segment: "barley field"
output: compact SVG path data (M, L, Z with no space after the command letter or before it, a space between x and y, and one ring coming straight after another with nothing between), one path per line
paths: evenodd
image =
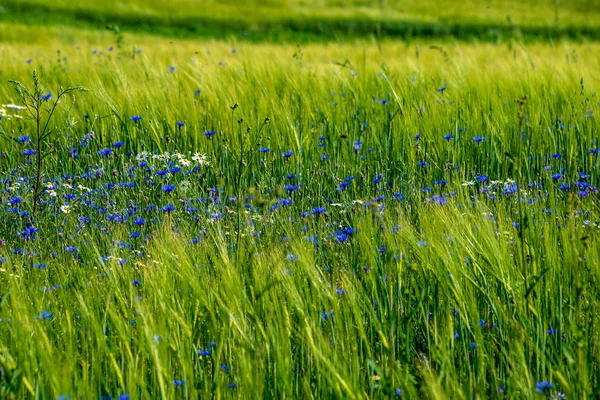
M599 0L450 1L270 0L245 2L198 0L64 1L6 0L0 7L0 399L203 399L207 398L344 399L594 399L600 397L600 122L600 4Z

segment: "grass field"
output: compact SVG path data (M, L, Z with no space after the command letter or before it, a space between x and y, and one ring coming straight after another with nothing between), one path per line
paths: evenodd
M597 1L446 2L334 1L247 2L243 7L227 1L30 2L5 1L0 21L0 399L305 398L519 398L592 399L600 396L600 220L598 216L600 79L599 6ZM11 79L27 86L24 102ZM87 88L58 97L63 89L77 86ZM118 32L105 29L106 24L119 24ZM34 69L42 81L35 89Z

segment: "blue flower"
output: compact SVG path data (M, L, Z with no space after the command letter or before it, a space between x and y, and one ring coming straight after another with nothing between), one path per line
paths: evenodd
M282 157L286 158L290 158L294 153L293 150L287 150L289 151L285 151L281 153Z
M37 315L36 319L44 321L48 320L52 318L52 314L49 312L45 310L42 310L38 316Z
M45 101L49 101L51 98L52 100L52 96L50 92L49 92L46 94L41 96L41 99Z
M131 116L130 119L131 121L138 122L142 120L142 116Z
M204 132L204 135L209 138L210 138L215 135L216 135L216 131L208 131Z
M117 141L119 142L114 142L113 145L114 148L118 148L123 146L124 144L124 142L122 141Z
M22 144L30 141L30 136L29 136L23 135L25 136L20 136L17 138L17 142Z
M485 139L485 137L481 136L475 136L473 139L474 142L479 143L483 142Z
M175 190L176 186L172 184L166 184L162 187L162 191L166 193L169 193Z
M548 394L551 388L552 389L553 388L553 384L552 384L548 381L542 381L540 382L536 382L536 392L543 394Z
M180 121L176 123L177 127L180 128L184 126L185 124L186 123Z
M32 156L36 154L36 151L35 151L31 149L25 149L27 150L23 150L22 153L24 156L28 157Z
M108 148L104 149L98 150L98 154L102 156L107 157L112 153L112 148Z
M355 141L354 140L353 147L355 153L358 153L361 149L363 145L363 142L359 140Z
M175 210L175 206L171 204L167 204L169 205L165 205L162 209L164 213L165 212L169 213Z
M259 151L261 153L266 153L270 152L270 148L266 147L262 148L260 148Z
M185 385L185 381L181 380L179 380L175 379L172 383L174 387L175 386L177 387Z

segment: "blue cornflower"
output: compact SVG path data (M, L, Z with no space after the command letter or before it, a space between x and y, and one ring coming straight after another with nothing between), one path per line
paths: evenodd
M354 140L353 147L355 153L358 153L361 149L363 145L363 142L359 140L355 141Z
M481 136L475 136L473 139L474 142L479 143L483 142L485 139L485 137Z
M259 151L261 153L266 153L270 152L270 148L266 147L262 148L260 148Z
M167 204L169 205L166 205L162 208L163 212L167 212L167 213L171 212L175 210L175 206L171 204Z
M285 151L281 153L282 157L287 158L291 157L294 153L293 150L287 150L289 151Z
M178 380L176 379L172 382L173 386L177 386L176 387L185 385L185 381L181 380Z
M135 225L139 225L140 226L145 224L146 222L147 221L143 218L139 217L133 221Z
M204 132L204 134L207 138L211 138L212 136L216 135L216 131L208 131Z
M130 119L131 121L138 122L142 120L142 116L131 116Z
M112 148L108 148L104 149L98 150L98 154L102 156L107 157L112 153Z
M19 196L14 196L8 200L8 204L12 206L19 204L23 201L22 200Z
M52 96L50 92L49 92L46 94L41 96L41 99L45 101L49 101L51 98L52 100Z
M553 384L552 384L548 381L542 381L540 382L536 382L536 392L543 394L548 394L551 388L552 389L553 388Z
M22 153L24 156L28 157L32 156L36 154L36 151L35 151L31 149L25 149L27 150L23 150Z
M70 246L66 246L66 251L70 253L78 253L79 251L80 250L76 247Z
M176 186L172 184L166 184L162 187L162 191L166 193L169 193L175 190Z
M184 122L178 121L176 124L177 127L180 128L184 126L185 124Z
M116 141L118 142L114 142L113 145L114 148L119 148L123 146L124 144L124 142L122 141Z
M24 135L25 136L20 136L17 138L17 142L22 144L30 141L30 136Z
M52 318L52 314L49 312L45 310L42 310L38 316L37 315L36 319L44 321L48 320Z
M220 369L224 371L229 371L230 369L231 368L227 365L223 363L221 364L220 365Z
M450 134L446 135L444 137L445 140L449 141L454 138L454 135Z

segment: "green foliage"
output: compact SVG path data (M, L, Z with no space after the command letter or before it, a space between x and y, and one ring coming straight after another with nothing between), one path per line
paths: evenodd
M108 50L115 38L107 32L63 31L78 39L74 45L39 34L48 31L30 28L43 44L8 43L0 55L3 76L22 80L34 66L54 88L79 83L91 89L83 102L73 103L65 115L56 114L53 142L58 154L45 162L46 177L58 179L43 195L35 221L9 210L11 198L30 194L31 165L20 155L21 145L10 140L0 141L0 214L0 352L0 397L9 398L97 398L128 393L132 398L391 398L399 388L406 398L510 398L536 398L536 382L549 381L569 398L598 398L600 370L600 242L597 192L577 193L578 172L587 172L590 186L599 186L600 159L588 150L598 147L598 44L450 44L446 42L322 44L296 46L229 42L176 41L126 34L124 48ZM164 152L190 158L189 152L205 153L211 164L187 174L175 173L157 179L156 171L165 169ZM8 107L1 126L13 137L32 133L31 125ZM12 86L0 86L0 104L16 102ZM31 220L40 231L29 242L19 234ZM287 173L301 187L287 195ZM170 194L160 189L167 181L177 188ZM147 150L146 168L135 157ZM133 222L139 214L148 220L140 227ZM336 231L354 228L347 240ZM159 211L167 203L175 206L173 213ZM449 201L443 205L431 200L434 194ZM551 177L566 167L560 182ZM295 154L287 160L280 153L290 150ZM561 181L574 186L562 191ZM327 212L310 213L323 205ZM78 158L68 155L78 147Z

